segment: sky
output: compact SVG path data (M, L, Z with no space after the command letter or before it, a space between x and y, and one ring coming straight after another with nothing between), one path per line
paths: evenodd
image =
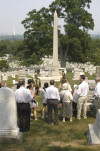
M15 29L16 34L23 34L25 30L21 22L23 20L27 17L27 13L32 10L35 9L39 10L40 8L44 7L48 7L51 2L55 0L0 0L0 35L4 35L8 34L13 35ZM90 34L100 34L100 0L92 0L92 2L90 10L87 10L91 13L94 20L95 26L93 31L89 31ZM60 23L61 25L61 22Z

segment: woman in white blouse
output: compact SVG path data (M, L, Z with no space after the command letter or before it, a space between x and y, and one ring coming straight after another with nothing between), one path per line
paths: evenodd
M68 89L68 85L69 84L65 83L62 85L62 89L60 93L60 100L62 100L62 112L63 122L65 122L65 117L69 117L70 118L70 122L72 122L72 103L73 97L71 93Z

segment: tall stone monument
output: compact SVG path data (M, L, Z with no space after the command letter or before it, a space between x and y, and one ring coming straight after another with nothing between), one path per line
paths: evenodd
M18 126L17 125L17 112L16 105L15 96L12 90L8 88L1 88L0 91L0 143L12 143L16 142L21 143L22 141L23 135L19 130Z
M54 17L54 23L53 36L53 65L52 70L53 68L52 73L52 77L55 76L60 76L59 72L59 68L60 66L58 60L58 18L57 13L55 10Z
M58 18L57 13L55 10L54 17L54 23L53 36L53 65L54 67L58 67Z
M57 13L55 10L54 17L54 21L53 36L53 64L52 64L48 66L47 65L45 70L47 70L49 74L48 77L40 77L41 83L42 87L44 83L48 81L48 84L50 80L53 79L56 81L60 81L61 76L59 71L60 65L58 59L58 18Z

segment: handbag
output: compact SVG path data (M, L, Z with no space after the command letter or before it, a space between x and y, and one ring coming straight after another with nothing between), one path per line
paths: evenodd
M66 92L66 90L63 96L60 100L60 103L62 103L62 101Z

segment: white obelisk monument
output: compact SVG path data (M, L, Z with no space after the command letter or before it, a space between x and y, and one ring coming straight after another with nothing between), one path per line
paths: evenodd
M52 76L59 76L59 71L58 67L59 69L58 55L58 18L57 13L55 10L54 17L54 22L53 35L53 67Z
M53 36L53 65L54 67L58 67L58 18L57 13L55 10L54 17L54 23Z

